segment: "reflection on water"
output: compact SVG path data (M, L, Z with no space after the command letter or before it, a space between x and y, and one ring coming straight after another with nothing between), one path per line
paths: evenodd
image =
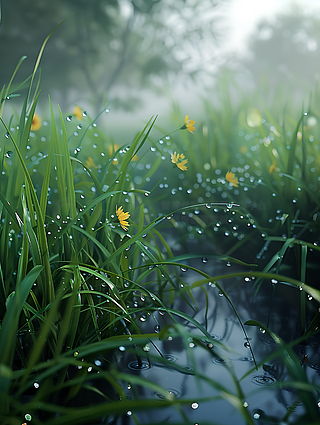
M211 342L206 338L195 338L201 336L199 331L191 322L181 321L186 328L196 336L190 340L186 350L181 338L172 338L156 341L156 348L151 344L143 360L132 360L134 353L129 350L119 353L118 367L129 373L138 373L142 377L161 386L168 394L160 393L145 387L135 386L133 391L131 384L124 389L127 398L172 400L172 397L181 400L193 400L188 405L181 405L181 412L174 408L167 408L135 412L125 415L126 420L118 423L134 424L133 413L140 424L161 423L182 423L182 412L192 425L203 422L209 423L214 420L219 424L230 425L246 423L238 410L221 397L221 392L211 383L214 382L236 393L235 386L229 370L233 369L235 376L239 379L245 376L240 382L244 395L243 406L256 423L268 423L273 420L277 423L290 411L290 420L300 417L304 411L304 407L298 398L297 392L291 387L277 387L277 384L292 380L280 355L263 361L278 349L276 345L267 333L253 327L247 327L248 338L257 363L261 366L256 370L243 332L225 297L220 297L218 288L206 284L209 300L208 320L205 320L205 302L203 291L194 290L195 300L199 309L194 316L207 330L212 336ZM250 286L244 285L239 289L230 291L230 297L244 321L251 317L267 323L272 289L261 290L254 301ZM297 328L297 318L292 319L292 306L281 299L274 303L269 325L287 342L299 336ZM307 345L295 347L295 351L301 358L301 366L309 379L315 386L320 384L318 355L319 349L319 340L311 337ZM158 312L155 316L161 328L173 322L167 313ZM190 313L190 308L178 296L174 308ZM142 324L144 332L153 332L154 322L150 319ZM225 344L230 351L223 350L220 344ZM211 399L205 402L200 401L203 396ZM192 270L188 270L192 282ZM226 288L233 283L225 282ZM199 374L205 379L198 379ZM294 322L289 325L288 320Z

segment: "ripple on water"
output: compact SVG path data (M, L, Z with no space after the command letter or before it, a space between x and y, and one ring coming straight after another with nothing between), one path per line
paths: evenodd
M151 366L149 363L150 362L144 361L138 362L138 360L134 360L129 363L128 366L129 369L137 371L138 370L146 370L152 367Z
M213 359L212 358L212 362L216 364L226 364L227 360L223 358L217 357Z
M257 385L262 386L266 386L271 385L276 382L276 379L274 377L267 375L254 375L251 379L252 382Z
M242 356L237 360L242 361L254 362L253 361L253 357L251 356Z
M174 388L168 388L167 390L168 394L166 397L164 394L156 392L154 394L155 397L161 400L165 400L175 398L179 398L181 395L180 391Z

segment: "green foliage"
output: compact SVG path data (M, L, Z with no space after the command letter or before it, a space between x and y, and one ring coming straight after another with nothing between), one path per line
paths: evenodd
M278 382L278 389L284 386L297 390L298 398L304 405L303 421L319 420L316 395L319 388L311 383L294 352L294 346L319 333L320 313L306 301L310 296L317 307L320 302L320 290L314 286L309 274L311 266L317 262L320 249L306 230L317 230L318 184L307 161L317 162L319 156L304 115L296 122L288 117L281 127L267 110L264 123L258 110L245 113L247 104L234 111L226 98L224 112L207 104L208 113L218 125L196 123L196 134L192 136L178 114L177 129L155 141L153 137L157 117L152 117L129 144L117 145L97 128L97 120L108 108L92 119L83 111L65 116L59 107L57 115L49 97L50 124L37 128L35 112L39 96L38 68L45 45L52 33L43 44L30 79L28 92L19 115L13 115L7 124L2 117L3 107L11 95L13 79L3 88L0 120L5 133L1 145L0 214L0 320L0 420L2 424L20 424L30 416L35 424L82 424L113 421L130 411L135 422L139 411L169 407L178 411L182 423L190 423L183 407L195 401L187 398L178 399L155 381L117 369L116 351L126 351L136 357L138 365L146 358L178 372L193 374L199 387L204 384L211 391L197 398L198 404L225 400L236 409L246 424L253 425L254 420L244 401L246 396L242 382L252 370L240 377L234 370L231 362L224 360L226 353L236 354L234 350L212 336L208 330L210 299L206 285L210 282L218 288L240 326L257 368L273 371L267 362L281 356L292 381ZM297 340L286 342L270 328L271 304L267 326L253 319L244 323L235 301L224 285L225 279L232 279L240 292L244 280L252 283L257 295L263 283L272 281L274 298L278 286L299 288L301 334ZM262 360L256 359L245 325L258 327L271 336L277 345L276 351ZM231 387L204 373L192 350L194 344L211 359L220 359L230 378ZM188 371L180 364L170 364L158 346L172 339L179 340L191 367ZM238 269L231 273L209 273L192 265L199 257L236 265ZM264 210L259 210L257 202L268 193L274 193L282 200L276 226L268 222L274 206L266 202ZM188 250L195 232L202 243L202 253L174 249L169 238L180 238ZM268 242L270 255L262 264L257 261L257 232L264 232L263 243ZM221 239L220 232L235 219L245 220L241 232L233 229L230 239ZM166 314L166 325L150 332L143 326L143 322L157 321L156 314ZM166 211L162 206L165 183L177 203ZM160 394L162 400L149 399L141 400L137 391L140 387ZM229 169L239 177L240 185L237 191L225 181L225 174ZM203 321L195 319L202 306L197 305L196 288L201 288L205 306ZM183 171L171 155L185 151L187 170ZM230 255L249 246L254 255L239 259ZM226 220L218 225L205 220L220 213ZM133 397L127 397L124 387L129 382L133 389ZM182 274L188 269L194 277L192 282ZM294 410L293 404L283 419L288 420ZM212 248L218 237L221 253ZM297 210L296 206L307 202L309 208ZM259 412L261 419L272 420L265 412ZM274 157L277 161L276 169L269 173ZM293 195L297 184L302 190L300 195ZM187 204L180 194L186 191L189 198ZM175 308L179 300L187 310ZM124 208L124 216L119 215L119 206ZM68 125L76 122L77 132ZM243 229L252 227L253 236ZM295 254L295 262L291 260L290 250ZM193 224L183 222L188 216ZM250 138L242 137L250 131Z

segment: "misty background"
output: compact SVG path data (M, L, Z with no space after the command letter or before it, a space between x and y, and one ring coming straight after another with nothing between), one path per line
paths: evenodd
M217 105L226 91L230 92L232 101L236 102L239 96L249 96L254 104L261 100L268 106L296 101L297 111L308 101L312 92L317 89L320 73L320 6L316 0L258 2L253 0L141 0L56 0L49 2L41 0L13 0L1 2L0 48L0 85L7 84L19 60L23 55L27 56L15 79L16 86L31 74L42 43L47 35L63 20L71 16L50 38L41 61L41 93L37 111L43 110L42 116L48 114L48 93L54 105L59 104L65 113L71 112L76 104L94 116L107 105L111 110L110 130L125 126L139 130L152 114L157 114L163 124L175 107L181 111L181 120L187 114L193 118L200 118L204 107L203 98ZM18 108L19 98L10 100L12 106ZM23 99L26 90L20 90Z

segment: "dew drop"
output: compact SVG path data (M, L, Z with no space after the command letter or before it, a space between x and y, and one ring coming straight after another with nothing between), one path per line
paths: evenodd
M83 111L82 114L83 117L86 117L87 116L87 112L85 111Z
M73 121L72 120L72 115L70 115L66 117L66 120L69 122Z
M181 266L180 268L182 272L186 272L188 269L189 268L185 267Z
M154 328L155 333L159 333L161 329L159 325L155 325Z
M207 263L208 262L208 258L207 257L203 257L202 260L203 263Z
M7 140L10 136L9 132L6 132L5 134L5 138L7 138Z

